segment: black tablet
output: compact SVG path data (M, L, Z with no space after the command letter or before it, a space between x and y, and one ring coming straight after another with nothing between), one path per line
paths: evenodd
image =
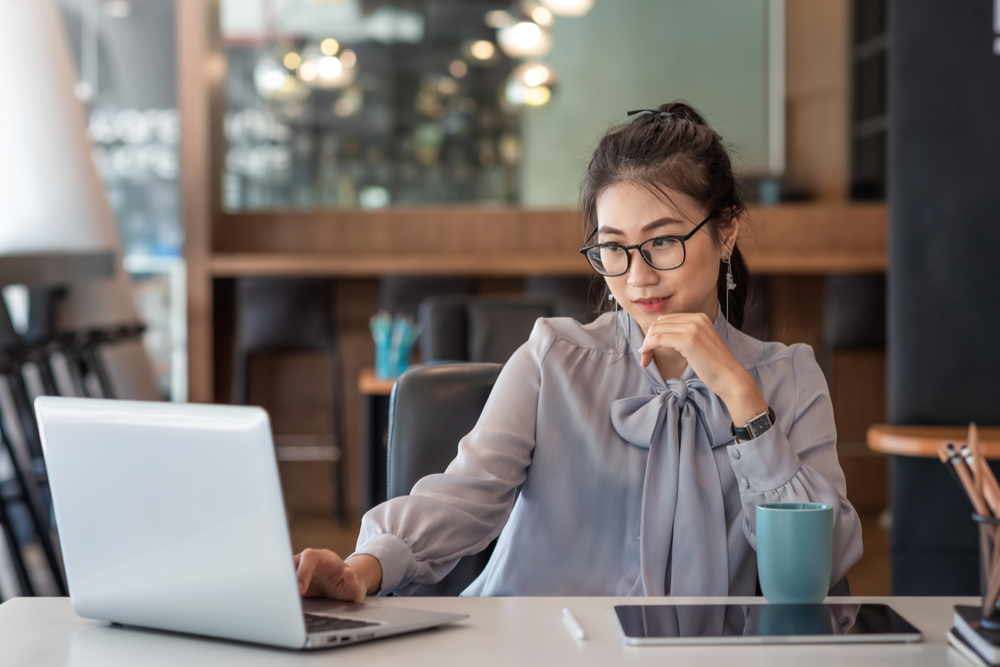
M812 643L922 642L921 632L890 607L880 604L750 605L631 605L614 607L625 644L633 645Z

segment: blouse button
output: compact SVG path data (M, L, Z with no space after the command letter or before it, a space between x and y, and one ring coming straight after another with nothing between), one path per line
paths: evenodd
M749 481L745 478L744 478L740 480L740 485L743 490L746 491L749 489L750 485Z
M740 458L740 451L734 448L730 450L731 455L734 460L739 460Z

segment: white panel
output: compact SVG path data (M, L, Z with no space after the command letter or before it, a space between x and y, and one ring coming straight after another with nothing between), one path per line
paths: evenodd
M73 93L76 77L59 14L53 0L6 0L0 4L0 89L2 96L0 103L0 200L0 254L118 249L117 231L89 152L84 109Z

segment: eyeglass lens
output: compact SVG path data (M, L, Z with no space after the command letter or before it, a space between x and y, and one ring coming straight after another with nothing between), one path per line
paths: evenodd
M684 262L684 249L683 244L679 239L665 238L655 238L644 243L638 248L644 260L654 268L661 270L670 270L678 267ZM594 248L587 252L587 256L594 269L605 275L618 275L623 274L627 271L629 262L628 251L617 245L608 245Z

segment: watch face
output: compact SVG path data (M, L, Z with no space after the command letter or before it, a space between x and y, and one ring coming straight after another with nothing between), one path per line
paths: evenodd
M754 437L756 437L766 431L771 425L771 424L768 414L763 414L749 421L746 427Z

